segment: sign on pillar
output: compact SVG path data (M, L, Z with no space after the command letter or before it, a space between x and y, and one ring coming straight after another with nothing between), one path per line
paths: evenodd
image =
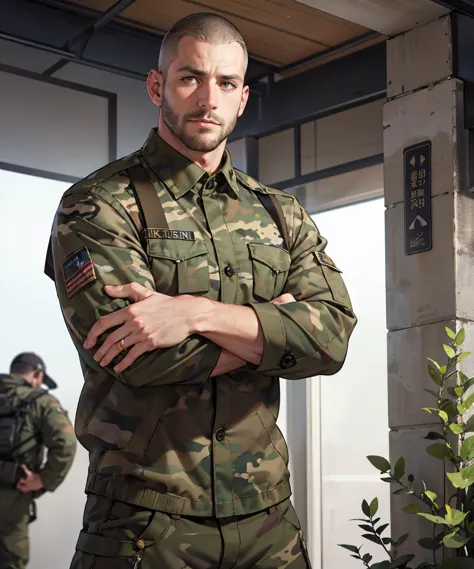
M405 194L405 254L409 255L429 251L432 247L431 195L431 140L404 148L404 172Z

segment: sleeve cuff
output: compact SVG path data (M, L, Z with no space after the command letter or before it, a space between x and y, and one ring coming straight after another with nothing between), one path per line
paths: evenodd
M281 367L281 362L286 350L286 334L283 322L278 308L270 302L266 303L251 303L250 306L255 312L259 320L262 329L263 337L263 354L259 366L247 365L257 372L264 372L273 370L278 371Z

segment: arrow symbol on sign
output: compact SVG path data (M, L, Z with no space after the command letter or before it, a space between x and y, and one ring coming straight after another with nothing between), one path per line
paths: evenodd
M414 155L410 161L410 165L411 163L412 167L415 167L416 165L416 158Z
M426 160L424 156L422 154L420 157L420 165L423 165Z
M414 230L416 226L416 223L418 220L422 228L428 225L426 221L419 215L417 215L417 216L409 227L410 230Z

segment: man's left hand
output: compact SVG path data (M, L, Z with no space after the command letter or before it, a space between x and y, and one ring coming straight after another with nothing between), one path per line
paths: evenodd
M122 346L130 350L124 359L113 369L117 372L121 372L130 366L143 353L157 349L178 345L189 337L193 333L192 319L196 306L196 298L189 295L171 297L151 290L137 283L132 283L121 286L105 286L105 292L115 298L129 298L133 300L134 304L99 319L91 329L84 344L85 349L90 349L94 347L99 336L111 328L121 326L111 333L94 355L94 359L103 367L109 364L121 351L116 344L122 341Z
M25 478L22 478L17 484L16 488L24 494L37 491L43 489L43 483L40 474L30 471L26 465L22 465L23 470L25 474Z

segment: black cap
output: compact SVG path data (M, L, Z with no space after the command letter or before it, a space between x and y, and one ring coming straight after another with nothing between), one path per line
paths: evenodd
M37 355L33 353L21 353L14 358L11 364L12 367L16 364L22 364L30 366L34 371L41 371L44 373L43 382L47 387L54 390L57 386L56 382L46 373L46 367L43 360Z

